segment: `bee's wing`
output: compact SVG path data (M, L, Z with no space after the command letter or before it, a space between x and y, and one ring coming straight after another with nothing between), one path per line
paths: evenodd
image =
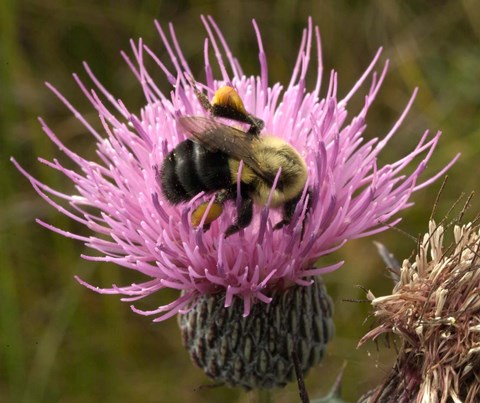
M221 151L233 158L238 160L242 160L261 177L267 180L258 161L254 158L254 142L257 141L255 136L246 133L233 127L226 125L220 123L211 118L198 116L181 116L178 120L182 127L191 135L192 139L200 144L210 151Z

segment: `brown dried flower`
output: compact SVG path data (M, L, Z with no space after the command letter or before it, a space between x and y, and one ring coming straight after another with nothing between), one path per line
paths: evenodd
M369 291L368 296L374 308L374 315L378 320L378 325L361 339L359 346L370 340L374 340L382 334L393 334L399 337L400 345L396 364L385 382L363 397L360 401L397 402L480 402L480 231L470 223L454 227L454 243L448 248L443 247L444 227L431 220L428 233L424 235L414 262L404 261L399 273L399 278L390 296L376 297Z

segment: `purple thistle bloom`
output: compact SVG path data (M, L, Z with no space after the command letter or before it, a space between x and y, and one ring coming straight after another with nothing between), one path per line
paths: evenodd
M206 115L194 93L190 79L193 75L181 51L173 27L169 24L170 40L157 22L156 27L171 59L173 70L169 70L141 40L132 44L134 60L122 53L143 89L147 104L138 115L131 112L103 87L85 63L85 68L95 87L91 89L74 74L74 79L97 111L105 133L98 133L52 85L46 84L84 125L97 141L97 156L95 160L86 159L66 148L44 121L40 119L44 132L79 167L75 170L66 168L58 161L38 160L68 177L75 184L76 194L72 195L55 190L37 180L15 163L42 198L64 214L88 227L95 235L83 236L64 231L40 220L40 224L67 237L79 240L99 253L94 256L81 256L88 260L112 262L143 274L148 278L145 282L102 289L88 284L76 277L80 283L99 293L124 295L123 301L135 301L166 288L178 289L182 294L169 304L150 311L132 310L143 315L158 315L157 322L189 309L200 295L225 292L225 307L230 306L234 297L243 299L245 317L255 302L269 303L272 290L286 288L294 284L308 287L312 277L336 270L343 262L321 268L315 265L320 258L340 248L347 240L371 235L383 231L399 221L395 214L412 204L407 201L413 192L432 183L454 163L458 156L436 175L422 183L417 183L439 140L441 133L430 136L426 131L412 152L398 161L381 167L377 167L377 157L403 121L415 97L415 91L401 116L385 137L364 142L362 135L366 128L365 119L387 72L388 61L378 75L374 70L380 57L381 49L349 93L341 99L337 94L337 73L331 72L326 98L319 99L322 77L322 62L319 30L310 21L304 32L290 82L285 89L279 82L269 86L266 57L257 25L253 23L259 46L260 75L246 77L212 17L202 17L208 35L204 47L206 80L198 87L211 97L220 86L233 85L242 99L247 111L265 121L264 133L271 133L284 139L297 149L307 164L309 176L307 185L313 190L310 202L305 191L290 224L279 230L272 228L281 218L281 211L256 206L252 225L226 239L223 235L236 216L236 203L228 204L220 218L213 223L209 231L193 228L190 219L192 212L200 202L210 200L210 195L199 195L185 205L173 206L167 203L160 190L158 175L165 155L186 138L178 123L178 115ZM162 94L144 66L144 57L150 57L164 73L174 90L169 94ZM369 78L370 82L363 107L357 116L347 120L347 103ZM317 48L317 81L312 91L306 89L305 83L313 45ZM401 173L420 153L425 156L409 176ZM215 80L210 63L211 47L222 76Z

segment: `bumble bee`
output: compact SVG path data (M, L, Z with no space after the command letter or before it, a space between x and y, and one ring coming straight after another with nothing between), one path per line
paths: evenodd
M264 206L268 201L277 173L281 169L277 183L269 205L274 208L283 207L282 220L275 226L275 230L289 223L303 192L307 179L307 166L300 154L289 144L281 138L269 135L259 135L264 125L263 121L247 112L240 97L232 87L225 86L219 89L210 103L206 97L195 89L196 94L204 108L210 111L210 116L181 116L177 122L192 136L178 145L164 159L160 172L160 185L165 198L174 205L189 201L200 192L215 193L215 199L208 212L204 224L205 229L222 213L224 203L237 198L237 184L240 161L244 161L240 176L240 192L241 200L236 221L225 231L225 238L248 226L252 222L254 204ZM197 227L200 223L209 203L202 203L192 214L192 226ZM215 118L225 118L249 124L250 128L246 131L221 123Z

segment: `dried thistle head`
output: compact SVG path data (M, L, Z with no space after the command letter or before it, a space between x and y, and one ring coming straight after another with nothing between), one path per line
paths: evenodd
M430 220L429 232L423 238L414 261L405 260L400 270L400 276L390 296L376 297L370 292L368 296L374 308L374 315L380 324L362 338L359 345L376 338L382 334L389 333L399 336L401 343L395 367L385 383L362 399L367 401L466 402L477 402L480 394L480 230L470 223L454 227L454 243L448 248L443 245L444 227Z

